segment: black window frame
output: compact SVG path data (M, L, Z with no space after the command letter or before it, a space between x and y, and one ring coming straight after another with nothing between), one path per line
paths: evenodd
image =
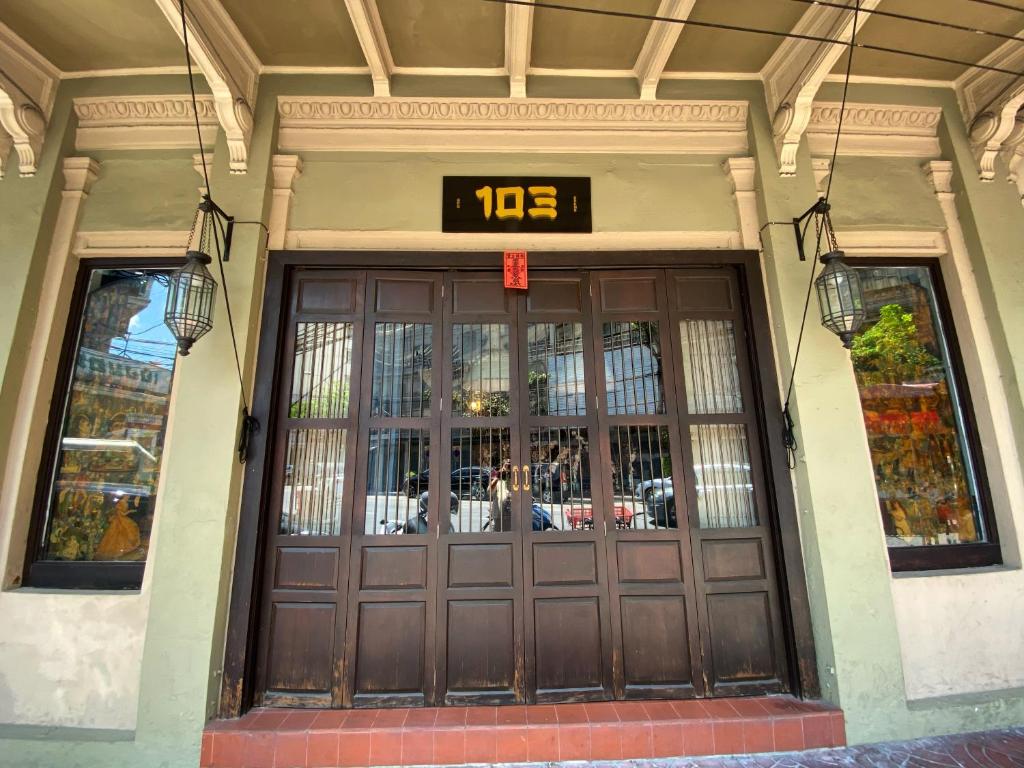
M57 450L64 424L65 409L79 340L89 278L94 270L110 269L143 270L180 268L184 262L181 258L147 258L135 259L98 258L79 260L56 372L50 392L49 412L35 486L22 579L22 587L75 590L140 590L148 559L138 562L59 561L42 559L46 548L45 536L48 529L47 509L58 456Z
M929 257L856 257L848 259L850 267L915 267L928 269L935 296L935 306L949 356L949 370L956 388L963 421L964 437L974 470L979 511L988 538L986 542L917 546L887 546L891 571L895 573L942 570L956 570L1001 565L1003 561L997 523L994 512L988 474L972 398L955 323L953 319L939 258ZM875 479L872 464L872 484Z

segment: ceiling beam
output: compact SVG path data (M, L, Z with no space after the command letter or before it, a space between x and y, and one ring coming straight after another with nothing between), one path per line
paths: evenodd
M394 63L378 10L376 0L345 0L348 11L370 71L373 84L374 96L383 97L390 96L390 80L395 68Z
M1024 124L1017 115L1024 104L1024 85L1015 77L998 72L970 68L956 80L955 87L961 111L966 125L981 179L987 181L995 179L995 160L1003 150L1010 154L1024 142ZM1008 41L979 62L984 65L1017 71L1024 65L1024 47L1015 41ZM1013 181L1017 175L1014 171L1019 163L1014 163L1010 175Z
M525 98L527 73L529 66L531 54L534 10L533 6L513 5L506 5L505 26L505 66L509 77L510 87L510 97L515 98Z
M260 61L226 11L218 0L189 0L185 7L190 54L212 93L218 121L226 134L230 173L245 173L247 168L248 151L252 130L252 118L258 84ZM179 0L154 0L180 39L184 39Z
M0 22L0 177L2 177L5 161L12 147L16 150L20 176L25 177L35 175L47 124L53 104L60 73L58 69L31 47L7 26Z
M683 24L664 21L654 21L649 30L642 48L637 58L633 71L640 87L640 99L645 100L655 100L658 86L666 64L684 27ZM657 13L658 16L684 20L688 17L696 0L661 0Z
M796 158L799 144L810 119L813 101L822 83L849 47L844 44L825 43L801 38L785 38L762 69L768 111L773 117L773 131L778 157L781 176L793 176L796 172ZM852 0L848 11L827 6L811 6L802 16L792 31L797 34L827 38L845 43L849 42L853 31L854 14ZM859 30L882 0L861 0L857 21Z

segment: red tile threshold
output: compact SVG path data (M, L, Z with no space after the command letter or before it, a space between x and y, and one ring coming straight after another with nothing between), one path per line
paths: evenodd
M689 701L640 701L524 706L347 710L254 709L240 719L211 721L202 734L201 768L361 768L392 766L634 759L786 751L846 745L843 712L822 702L805 702L788 696L766 697Z

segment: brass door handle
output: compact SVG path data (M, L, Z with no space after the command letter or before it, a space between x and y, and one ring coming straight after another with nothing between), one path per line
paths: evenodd
M513 492L517 492L520 490L519 485L519 466L515 464L512 468L512 482L511 489Z
M531 487L530 482L530 469L529 465L523 465L522 471L523 473L523 480L522 489L525 493L525 491L530 491Z

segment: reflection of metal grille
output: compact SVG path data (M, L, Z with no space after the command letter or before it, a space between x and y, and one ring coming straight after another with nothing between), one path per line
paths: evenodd
M346 429L299 429L288 431L285 474L279 529L281 534L301 535L338 536L341 532L343 486L346 456Z
M586 405L582 323L529 323L528 328L528 377L529 415L580 415L586 413Z
M429 475L429 431L410 429L373 428L368 433L366 502L364 534L387 534L389 522L403 528L403 533L426 533L427 513L420 514L419 496L427 490Z
M507 416L510 410L509 347L509 328L507 324L454 324L452 328L452 413L457 416Z
M431 399L432 327L429 323L376 323L375 330L371 411L371 416L410 417L421 417L429 414Z
M351 323L298 323L296 329L292 384L289 414L291 418L342 418L348 416L349 406L351 362L353 336Z
M603 339L607 405L609 415L638 414L663 414L665 406L662 388L661 355L658 322L639 322L605 322L603 328Z
M632 527L643 529L678 528L676 503L672 493L672 473L669 432L668 427L651 425L626 425L610 427L612 489L616 520L628 518ZM679 511L685 515L683 497L680 492Z
M538 505L549 515L547 520L542 513L531 510L533 530L557 529L562 531L594 527L594 508L591 500L589 443L587 428L570 427L566 428L535 428L530 431L530 485L534 507Z
M491 473L498 470L510 456L510 430L506 427L472 427L451 430L451 475L448 483L441 483L441 496L454 494L456 498L450 519L450 532L457 533L510 530L510 478L504 478L491 487ZM505 483L505 488L500 487L499 482Z

